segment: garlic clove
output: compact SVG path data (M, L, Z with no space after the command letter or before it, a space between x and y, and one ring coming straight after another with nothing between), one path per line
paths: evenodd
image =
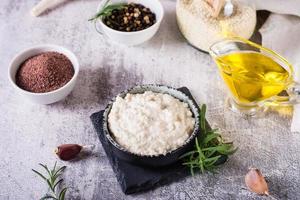
M226 2L224 6L224 16L229 17L233 14L234 10L234 6L231 1L232 0L226 0Z
M55 152L60 159L66 161L68 161L77 157L77 156L81 151L83 147L81 145L75 144L65 144L58 146L55 150Z
M248 172L245 177L245 183L249 190L258 194L263 195L269 195L268 186L266 181L259 169L254 168L250 168Z

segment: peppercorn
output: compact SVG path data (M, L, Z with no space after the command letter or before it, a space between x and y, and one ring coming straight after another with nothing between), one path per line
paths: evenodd
M156 15L148 8L140 4L130 3L120 9L116 9L112 10L111 14L103 18L103 22L109 27L116 30L121 31L130 32L143 30L150 27L151 26L156 23Z

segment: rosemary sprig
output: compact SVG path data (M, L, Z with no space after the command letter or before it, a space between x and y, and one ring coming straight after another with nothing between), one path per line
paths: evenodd
M41 177L48 185L50 192L43 196L40 200L52 199L57 200L64 200L67 189L68 188L64 188L59 192L57 188L58 185L63 182L63 179L58 179L62 172L65 170L66 166L61 167L57 169L57 162L55 162L55 164L52 170L51 170L45 165L40 163L39 165L44 168L47 173L47 176L44 175L36 170L32 169L32 171Z
M207 128L206 123L205 117L206 111L206 106L207 105L203 104L200 113L199 120L201 132L200 136L195 139L195 149L181 156L181 159L184 159L183 165L188 166L192 175L194 175L195 170L199 169L201 173L204 173L206 170L214 172L215 169L218 162L222 157L230 155L234 153L238 149L233 147L233 143L226 143L218 131L218 129L212 129Z
M112 11L116 9L120 10L121 9L127 4L125 3L120 3L108 5L108 4L110 1L111 0L107 0L104 5L102 9L91 18L90 17L89 21L94 21L101 17L106 16L107 16L111 15Z

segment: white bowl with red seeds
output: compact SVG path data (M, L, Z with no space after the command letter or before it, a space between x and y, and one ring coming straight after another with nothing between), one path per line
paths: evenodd
M79 71L79 65L78 60L74 54L69 50L63 47L54 45L40 45L42 46L37 46L24 50L14 57L9 68L9 79L16 91L23 96L35 103L40 104L49 104L57 102L63 99L70 94L74 87Z

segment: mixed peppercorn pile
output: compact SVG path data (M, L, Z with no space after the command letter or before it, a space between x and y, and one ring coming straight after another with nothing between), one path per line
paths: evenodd
M153 25L156 21L156 17L154 13L148 8L140 4L139 4L132 3L124 5L121 9L116 9L112 10L111 14L103 18L103 22L108 26L111 28L119 31L130 32L143 30Z

